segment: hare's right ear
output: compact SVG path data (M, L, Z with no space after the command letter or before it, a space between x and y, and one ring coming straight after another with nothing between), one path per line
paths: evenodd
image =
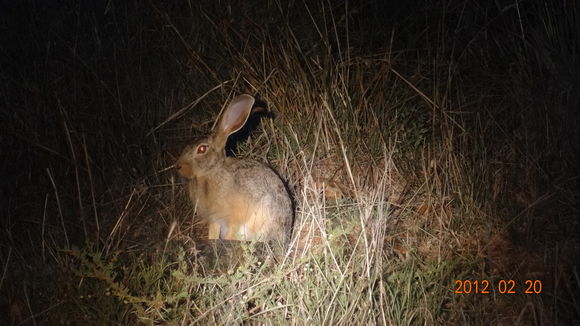
M241 129L246 122L251 112L251 110L255 100L251 95L244 94L234 98L222 115L218 124L215 135L216 146L224 147L228 137L233 133Z

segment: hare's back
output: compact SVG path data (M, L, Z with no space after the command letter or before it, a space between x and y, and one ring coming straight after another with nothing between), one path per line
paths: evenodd
M267 166L254 160L244 159L229 158L228 169L232 176L235 186L238 190L248 194L254 201L259 201L270 200L274 202L270 205L279 206L291 214L291 204L287 190L282 180L276 172Z
M271 168L255 160L243 159L227 158L231 159L228 165L228 170L232 175L236 186L248 191L261 197L265 193L279 193L287 196L287 192L281 179Z

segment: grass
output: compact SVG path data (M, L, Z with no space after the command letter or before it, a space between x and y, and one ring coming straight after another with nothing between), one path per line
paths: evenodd
M484 5L460 0L442 4L432 1L393 7L376 3L283 3L278 1L157 5L134 2L101 4L68 2L57 6L31 1L15 5L3 5L0 85L2 141L1 236L0 320L6 324L284 324L570 324L580 319L578 288L578 123L578 51L579 11L575 4L537 6L526 2ZM270 112L232 141L233 154L269 163L287 182L296 206L292 243L285 255L264 255L259 243L222 248L217 259L206 254L205 230L172 166L179 152L193 138L209 131L225 102L241 92L255 95ZM456 294L457 281L490 281L490 294ZM524 294L526 280L542 280L541 294ZM500 294L500 283L515 280L517 295Z

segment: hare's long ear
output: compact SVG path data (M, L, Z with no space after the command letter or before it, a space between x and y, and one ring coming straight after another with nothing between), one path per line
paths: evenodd
M252 107L255 101L254 97L244 94L234 98L222 115L219 122L214 136L215 146L224 147L228 137L233 133L241 129L246 122L251 112Z

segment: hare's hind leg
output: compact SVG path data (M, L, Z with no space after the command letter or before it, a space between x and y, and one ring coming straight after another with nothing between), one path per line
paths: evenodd
M219 239L220 237L220 224L218 223L213 222L209 222L208 239L212 240L213 239Z

